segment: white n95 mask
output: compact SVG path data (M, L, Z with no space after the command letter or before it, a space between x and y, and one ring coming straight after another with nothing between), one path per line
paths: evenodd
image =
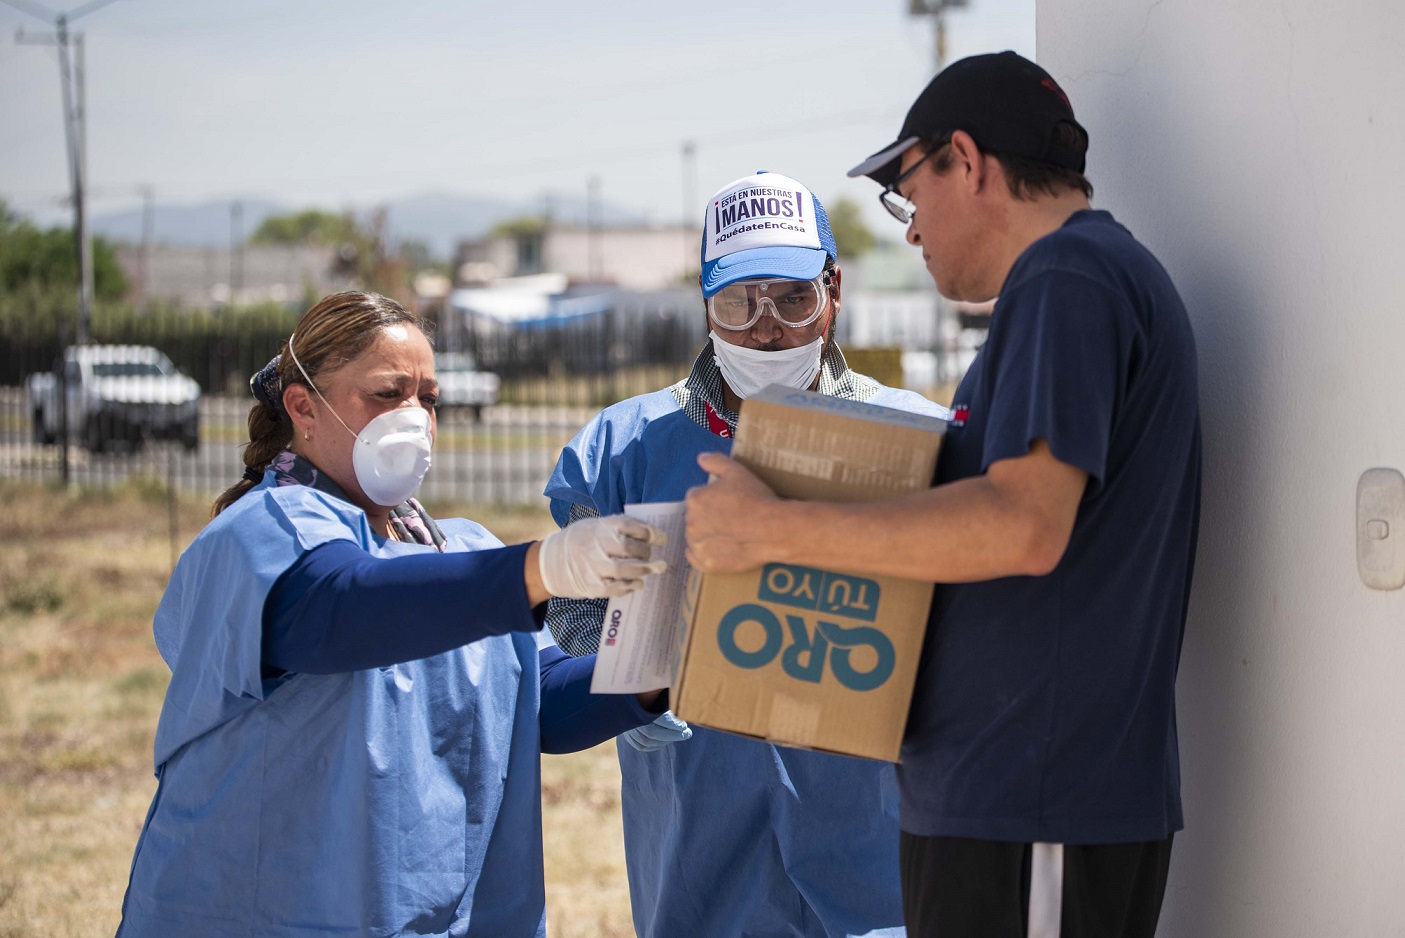
M723 376L731 390L743 399L750 398L767 385L777 384L796 389L808 389L820 371L823 336L799 347L774 351L762 351L731 344L714 332L710 332L715 357Z
M358 483L368 498L377 505L393 508L404 502L416 491L430 467L432 442L429 431L430 413L422 407L399 407L381 414L370 420L359 434L354 432L331 406L297 359L293 346L294 335L288 341L289 354L304 378L330 412L356 440L353 450L353 468Z
M421 407L399 407L376 416L369 421L357 437L353 452L353 466L358 483L371 501L383 507L395 507L407 500L419 487L431 464L431 440L429 432L429 412Z

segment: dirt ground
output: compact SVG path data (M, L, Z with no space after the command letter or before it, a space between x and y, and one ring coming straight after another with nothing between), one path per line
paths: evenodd
M37 486L0 482L0 938L82 938L114 934L134 846L155 786L151 758L156 721L169 674L151 638L150 621L172 564L171 513L159 482L137 480L114 492L77 495ZM619 775L612 742L583 753L543 758L543 797L549 937L554 938L617 938L631 934L620 830ZM509 544L537 536L552 528L544 512L430 506L435 516L465 515L481 522ZM205 502L181 501L174 512L175 542L182 548L203 526L209 506Z

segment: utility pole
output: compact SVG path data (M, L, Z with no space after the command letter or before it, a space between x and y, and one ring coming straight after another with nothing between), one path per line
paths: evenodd
M141 186L138 190L142 198L142 228L137 296L138 308L143 316L149 311L149 300L151 257L154 235L154 189L150 184Z
M230 203L230 273L229 277L230 291L229 307L236 306L238 294L242 290L244 277L244 263L242 221L242 201L236 200Z
M557 207L555 194L548 190L543 193L543 201L542 222L536 258L538 271L551 271L556 258L560 253L554 244L553 231L556 223Z
M696 142L692 140L684 140L681 147L682 156L683 206L682 223L684 252L685 256L683 271L685 277L697 258L696 245L688 235L696 215Z
M75 344L84 345L89 341L93 292L93 272L91 235L88 225L85 189L87 181L83 36L68 31L73 21L111 3L115 0L94 0L66 13L57 13L32 0L0 0L11 6L55 26L55 34L27 35L21 27L15 38L18 44L53 45L57 47L61 77L62 100L73 209L76 258L78 265L78 305Z
M934 58L934 74L939 72L946 66L947 50L945 15L947 10L967 7L970 0L908 0L908 14L914 17L931 16L934 28L933 50ZM945 371L953 350L948 348L946 342L946 325L952 313L950 304L938 294L935 298L936 332L932 344L939 380L944 380Z
M947 10L967 7L970 0L908 0L908 11L910 16L932 16L934 28L934 53L935 71L940 72L946 63L946 35L944 14Z
M587 182L587 266L589 279L596 282L603 274L601 258L599 205L601 181L599 177L592 175Z
M83 345L90 341L92 307L95 296L95 284L91 224L87 203L89 184L86 115L85 46L83 33L75 33L72 38L74 50L74 78L75 112L74 125L77 139L78 181L80 192L75 198L76 231L79 246L81 283L80 290L80 316L78 332L78 344ZM60 16L60 36L67 23Z

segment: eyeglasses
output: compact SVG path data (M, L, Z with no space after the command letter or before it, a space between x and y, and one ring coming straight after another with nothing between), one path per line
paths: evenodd
M915 205L898 191L898 187L904 182L928 159L932 156L935 150L929 150L916 162L901 174L879 194L880 202L890 215L902 223L906 224L911 222L916 210Z
M797 280L785 278L761 278L738 281L728 285L706 300L709 317L716 326L726 330L741 331L751 328L768 312L788 328L802 328L815 322L824 310L828 276L827 272L811 280Z

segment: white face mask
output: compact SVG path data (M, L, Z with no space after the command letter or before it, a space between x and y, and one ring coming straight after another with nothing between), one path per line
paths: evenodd
M791 388L808 389L819 372L823 342L822 336L807 344L794 348L775 351L761 351L732 344L719 337L715 330L710 333L715 357L723 376L731 390L743 399L750 398L767 385L778 384Z
M383 507L395 507L407 500L419 487L431 464L431 443L428 411L421 407L399 407L377 416L367 423L359 435L353 453L353 466L358 483L371 501Z
M297 359L291 337L289 343L290 355L305 379L336 418L357 439L353 451L353 467L358 484L372 502L383 507L395 507L407 500L418 488L431 464L431 443L428 411L421 407L398 407L370 419L359 435L352 431L312 382Z

